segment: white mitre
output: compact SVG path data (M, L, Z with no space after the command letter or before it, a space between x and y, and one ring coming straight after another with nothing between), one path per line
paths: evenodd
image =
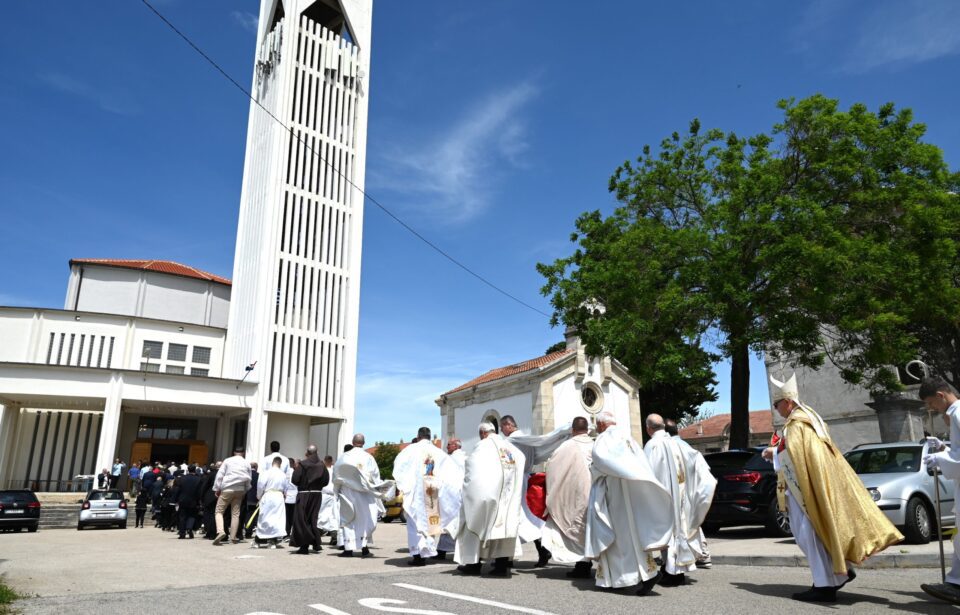
M772 401L775 405L779 401L786 399L799 402L799 391L795 373L784 383L770 376L769 380L773 386L772 393Z

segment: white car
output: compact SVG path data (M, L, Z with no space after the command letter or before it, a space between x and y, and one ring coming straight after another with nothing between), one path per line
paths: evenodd
M861 479L873 499L891 522L903 532L908 543L924 544L936 539L936 499L934 477L923 464L922 457L929 451L926 443L901 442L859 445L844 456ZM940 505L939 518L942 526L954 525L954 483L940 475L936 478L939 482Z
M88 526L111 526L115 525L122 529L126 528L128 510L127 501L120 490L94 490L89 492L82 502L82 507L79 514L77 529L81 530Z

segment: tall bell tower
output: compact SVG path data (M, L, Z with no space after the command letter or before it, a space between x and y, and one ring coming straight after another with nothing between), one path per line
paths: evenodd
M250 107L224 371L225 378L242 378L250 364L257 363L246 379L259 383L250 405L246 437L248 455L259 459L268 441L279 440L285 453L299 456L310 440L333 455L351 434L354 415L365 165L371 33L372 0L261 0L252 90L255 101Z

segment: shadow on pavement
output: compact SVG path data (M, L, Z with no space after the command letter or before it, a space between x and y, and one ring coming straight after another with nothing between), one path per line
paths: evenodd
M862 603L868 603L902 612L928 613L956 613L954 609L947 604L934 605L927 599L923 593L905 592L894 592L900 595L913 597L917 597L917 603L913 604L892 603L889 599L871 595L844 590L838 593L836 604L824 604L810 603L803 606L818 606L835 609L839 607ZM775 597L790 599L793 593L806 590L806 586L779 584L768 584L760 585L742 582L731 583L739 589L763 596ZM942 605L942 609L936 608Z

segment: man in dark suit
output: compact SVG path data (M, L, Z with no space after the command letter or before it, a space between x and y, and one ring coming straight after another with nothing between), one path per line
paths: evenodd
M174 499L179 509L179 539L194 538L193 529L194 523L201 497L201 479L196 474L196 465L190 464L187 473L177 479L174 488Z
M213 490L217 469L216 464L211 464L201 478L201 502L204 532L204 539L213 540L216 536L215 511L217 500L217 496Z
M106 468L104 468L101 473L97 475L97 484L99 489L106 489L110 488L110 482L111 476L109 470Z

